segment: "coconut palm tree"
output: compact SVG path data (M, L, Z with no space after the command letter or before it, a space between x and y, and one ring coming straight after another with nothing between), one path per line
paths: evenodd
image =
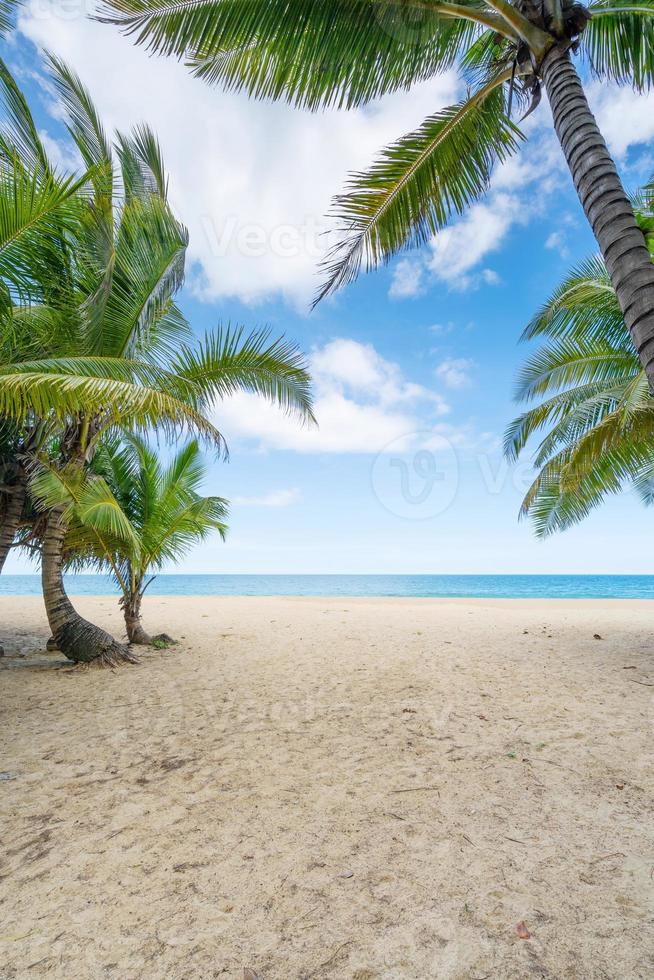
M568 527L582 519L607 496L632 484L646 503L654 502L654 401L632 340L625 328L620 307L604 263L599 257L590 259L571 271L525 330L524 339L545 338L541 347L528 357L518 376L517 397L519 401L538 402L511 423L506 432L505 449L509 459L516 459L535 435L540 438L534 458L537 474L524 499L520 513L531 518L537 535L543 536ZM638 218L648 238L654 258L654 196L644 195L639 202Z
M100 19L115 24L151 50L185 59L197 77L261 98L282 99L303 108L354 107L415 84L456 66L471 84L464 100L434 113L418 128L387 148L369 170L352 176L346 193L335 200L335 213L344 235L327 260L327 278L319 297L356 278L362 265L372 269L406 247L425 242L485 191L493 164L515 152L522 136L511 119L514 92L535 102L544 86L551 106L556 131L583 208L599 244L626 323L650 382L654 388L654 270L608 149L591 112L572 56L579 56L595 77L647 89L654 79L654 0L593 0L588 6L569 0L293 0L103 0Z
M167 204L166 178L158 144L148 127L139 127L129 136L118 134L113 142L108 141L87 89L65 65L52 58L52 78L68 117L68 129L87 168L82 215L66 237L64 286L48 295L43 305L31 310L36 326L53 326L38 352L8 345L11 355L0 364L0 414L23 428L47 422L60 427L56 436L49 430L49 445L56 445L58 469L72 480L89 465L101 439L118 427L160 428L172 435L185 428L222 447L222 436L209 417L213 402L239 389L257 392L305 420L312 420L310 384L303 357L291 343L271 339L266 331L220 330L196 340L173 298L183 281L187 234ZM52 633L59 648L73 660L103 659L107 664L132 659L127 650L76 613L64 590L63 577L67 509L61 506L48 508L41 535L43 592ZM12 100L7 142L37 156L42 150L25 101Z
M62 329L67 333L65 304L60 299L70 288L69 240L79 226L85 203L81 192L89 178L87 171L78 177L58 173L50 164L24 98L4 63L0 59L0 99L5 119L0 134L0 364L18 357L38 357L55 348ZM0 572L3 567L20 521L26 496L27 473L24 462L43 434L43 427L32 420L22 427L0 414L0 430L2 434L2 478L0 482L0 509L3 518L0 530Z
M141 625L141 606L144 593L164 565L178 560L194 545L216 530L223 538L226 530L227 501L217 496L201 496L200 488L205 476L205 468L198 441L191 441L175 453L168 465L141 437L131 436L122 441L111 440L99 445L91 470L82 481L71 486L54 470L43 468L35 480L35 490L52 506L63 504L69 508L71 516L66 541L66 550L74 567L92 564L113 576L122 594L121 601L129 644L150 644L166 636L150 637Z

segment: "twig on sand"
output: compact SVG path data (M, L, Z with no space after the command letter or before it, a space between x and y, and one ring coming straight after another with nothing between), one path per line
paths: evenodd
M316 975L317 971L321 970L332 963L343 949L348 946L352 944L353 940L348 940L338 946L330 956L330 957L319 965L312 975Z
M414 787L395 789L390 791L395 794L416 792L425 791L434 791L439 793L439 786L418 786Z
M607 854L601 855L590 861L589 864L593 865L601 861L609 859L615 857L625 857L625 854L622 852L613 852Z
M639 684L640 686L653 687L654 687L654 683L644 682L632 677L628 677L627 680Z
M572 773L579 776L581 775L578 771L569 767L560 764L552 760L547 759L543 758L535 758L526 760L533 765L534 762L547 764L561 769Z

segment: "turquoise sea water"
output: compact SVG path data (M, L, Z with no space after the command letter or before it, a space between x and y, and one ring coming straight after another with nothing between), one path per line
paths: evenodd
M318 575L187 575L164 574L157 577L149 588L149 594L168 595L241 595L439 597L520 598L654 598L654 576L645 575ZM117 592L111 578L94 575L76 575L67 577L67 587L71 595L105 595ZM0 595L31 595L40 593L40 579L38 575L0 575Z

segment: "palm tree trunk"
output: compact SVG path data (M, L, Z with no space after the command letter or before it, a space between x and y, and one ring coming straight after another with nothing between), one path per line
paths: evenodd
M25 479L21 474L17 481L8 489L6 501L2 513L2 522L0 528L0 573L3 568L9 553L21 520L26 494Z
M122 601L123 608L128 640L130 644L143 645L152 645L152 637L146 633L141 624L141 610L142 594L137 591L124 598Z
M87 663L93 661L109 666L115 666L124 662L137 662L126 647L118 643L105 631L85 620L76 612L65 591L63 580L63 548L66 529L66 523L61 509L53 509L49 514L43 542L42 563L42 587L50 628L58 649L71 661Z
M542 67L542 76L552 111L555 129L571 173L579 199L595 235L608 270L627 326L652 390L654 391L654 267L642 232L638 226L615 166L589 107L580 79L567 51L555 47L545 57Z

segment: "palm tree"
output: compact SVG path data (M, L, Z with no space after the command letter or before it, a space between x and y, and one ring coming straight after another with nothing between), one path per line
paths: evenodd
M164 465L159 457L142 438L131 436L122 443L112 440L101 444L92 463L92 472L80 484L66 485L58 473L43 469L36 481L39 494L52 505L65 504L72 513L66 540L66 549L75 568L91 564L113 575L122 593L121 601L129 644L147 644L165 639L165 635L150 638L141 625L141 606L144 593L163 566L180 558L195 544L215 530L224 538L226 529L227 501L219 497L201 495L199 490L206 473L198 442L193 440L176 452L168 465Z
M158 143L148 127L139 127L129 136L118 134L113 143L107 139L88 92L77 77L62 63L51 59L53 80L68 116L68 129L87 168L81 216L66 235L64 286L46 297L47 303L30 310L36 328L43 325L46 337L38 352L9 344L11 355L0 363L0 415L23 428L48 422L58 425L56 465L61 472L83 471L91 461L101 439L118 427L162 429L170 435L187 428L221 448L223 439L208 414L214 401L239 389L257 392L305 420L312 420L310 384L303 357L294 345L270 338L266 331L220 330L196 340L173 298L183 281L187 234L168 206L166 179ZM51 629L58 647L73 660L101 659L110 664L133 658L105 632L79 617L64 591L63 576L67 510L63 506L48 508L42 536L42 584ZM44 152L23 99L10 101L10 124L5 142L34 156Z
M530 517L537 535L544 536L580 521L607 496L632 484L646 503L654 503L654 399L625 324L606 266L598 256L573 269L528 326L523 339L545 338L544 344L528 358L518 376L517 399L523 401L538 401L508 426L504 446L509 459L516 459L534 435L541 433L534 460L538 472L523 501L521 513ZM639 202L638 219L647 236L654 256L654 196L646 195Z
M654 270L613 162L593 116L571 56L578 53L596 77L648 88L654 79L654 0L594 0L588 6L569 0L292 0L103 0L100 19L115 24L154 51L185 58L196 76L260 98L283 99L302 108L355 107L394 91L405 90L456 65L472 85L464 101L434 113L416 130L389 146L367 172L353 174L346 193L335 200L335 215L342 223L343 238L327 260L327 279L319 297L356 278L362 265L372 269L409 245L422 244L486 190L492 165L515 152L522 135L511 120L512 93L537 100L543 85L551 106L556 131L583 208L598 241L626 323L652 387L654 383Z

